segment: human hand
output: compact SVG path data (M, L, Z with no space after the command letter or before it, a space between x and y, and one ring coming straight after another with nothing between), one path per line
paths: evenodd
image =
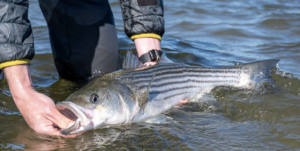
M23 116L27 123L32 129L38 133L50 135L54 135L66 137L71 137L76 135L71 135L67 136L60 133L60 129L64 129L68 128L74 124L75 122L67 118L58 111L52 99L45 95L37 92L33 90L27 90L27 96L23 98L20 100L15 100L16 103L19 110Z
M65 129L69 127L75 123L71 120L62 115L57 109L52 99L45 95L37 92L33 88L30 76L28 65L15 65L17 66L12 66L4 68L4 72L12 95L15 102L19 110L23 116L29 126L35 131L42 134L53 135L67 137L73 137L77 135L71 135L67 136L60 133L60 129ZM56 128L57 125L60 128Z

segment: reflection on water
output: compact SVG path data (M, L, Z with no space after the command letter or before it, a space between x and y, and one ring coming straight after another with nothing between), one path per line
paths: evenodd
M300 72L299 68L300 60L300 0L292 0L288 2L280 0L269 1L265 0L239 1L217 0L209 1L183 0L164 0L165 9L166 31L162 41L162 47L167 56L173 61L186 63L192 65L211 67L232 65L266 59L280 58L279 66L280 70L273 75L276 86L266 84L256 90L244 90L227 87L218 87L195 103L191 103L171 110L163 115L171 119L158 118L150 122L116 126L90 131L76 138L68 139L41 135L34 132L27 126L14 104L5 80L0 81L0 150L85 150L152 150L156 149L163 150L236 150L246 149L257 150L273 150L300 149L300 135L299 131L300 121ZM37 0L30 0L30 8L29 15L34 31L36 54L31 66L32 79L36 90L49 96L57 102L62 101L83 85L69 81L60 79L53 62L46 23L39 8ZM125 56L125 50L134 48L134 43L124 34L121 13L117 0L110 1L114 13L121 55Z

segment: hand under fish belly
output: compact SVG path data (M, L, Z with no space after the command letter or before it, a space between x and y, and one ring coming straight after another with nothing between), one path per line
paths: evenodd
M206 68L186 65L179 63L175 63L171 61L163 55L157 65L147 67L143 67L136 57L129 51L125 57L122 70L99 77L95 79L85 86L70 96L64 101L57 104L57 109L63 114L72 120L76 121L74 125L67 129L61 131L62 134L77 134L85 131L110 125L123 124L139 122L158 115L166 111L179 104L180 105L188 102L189 99L197 99L201 94L210 92L210 90L217 86L229 86L243 88L253 88L265 82L273 82L270 76L272 67L275 67L279 60L266 60L232 67L212 68Z

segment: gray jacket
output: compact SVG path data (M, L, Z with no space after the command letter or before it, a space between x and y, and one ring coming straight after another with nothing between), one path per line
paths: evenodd
M164 33L164 20L163 16L164 14L163 1L161 0L119 0L122 11L123 16L125 33L126 33L128 37L130 37L136 34L147 33L153 33L162 36Z
M31 24L28 18L28 0L13 0L15 1L7 0L0 0L0 63L8 61L16 60L21 59L32 59L34 55L33 32L32 34Z
M34 52L33 34L30 21L28 19L28 0L0 0L0 63L16 60L25 59L32 59L35 53ZM153 33L158 35L162 37L164 33L163 5L162 0L119 0L122 11L125 32L129 38L133 36L133 35L145 33ZM1 78L1 69L0 71L0 80Z

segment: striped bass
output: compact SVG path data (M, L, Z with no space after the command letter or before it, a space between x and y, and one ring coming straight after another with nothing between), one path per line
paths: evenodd
M267 60L246 64L231 67L209 68L194 66L190 66L185 64L171 62L164 54L156 65L148 67L143 67L136 57L129 51L127 53L123 63L123 70L101 76L95 79L79 90L71 95L64 101L57 104L57 109L63 114L75 122L75 124L69 128L61 131L62 134L74 134L83 132L88 130L112 125L139 122L158 115L170 109L179 103L180 100L188 99L191 100L200 98L202 94L209 93L215 86L227 86L243 88L253 88L265 82L273 82L270 76L272 67L275 67L279 60Z

